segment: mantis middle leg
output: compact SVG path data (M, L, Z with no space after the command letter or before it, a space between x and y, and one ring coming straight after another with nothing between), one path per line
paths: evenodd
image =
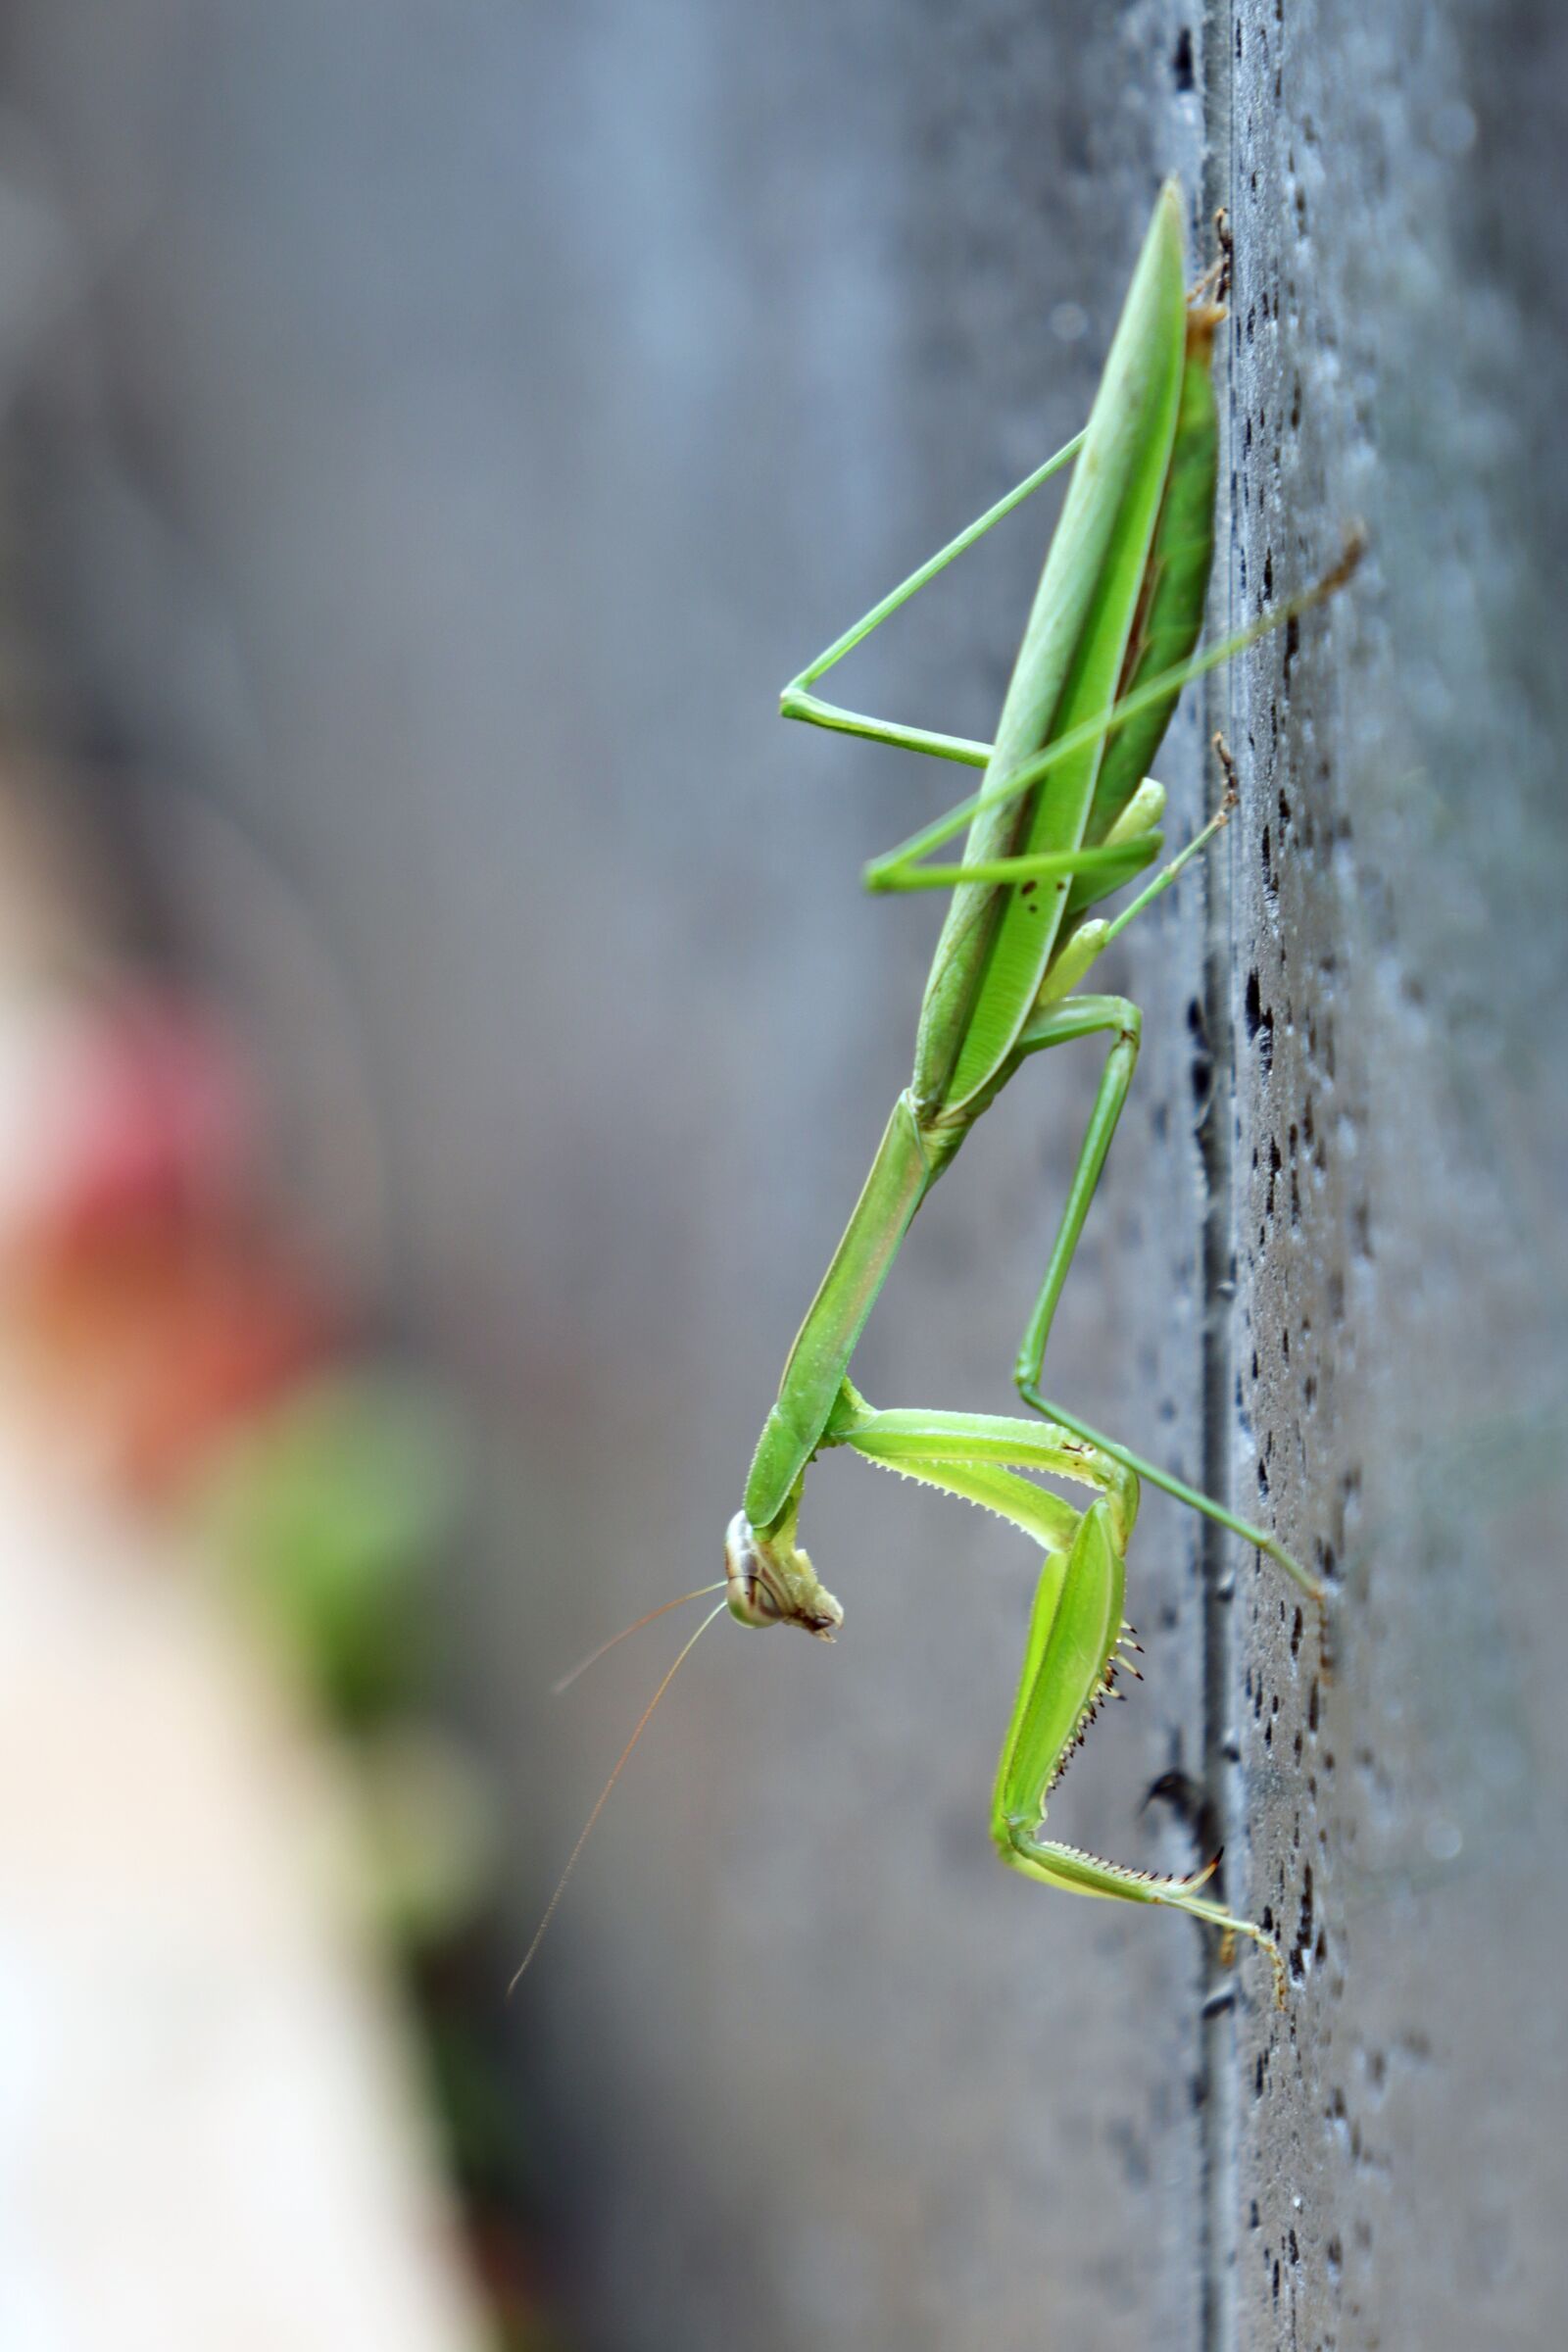
M1044 1279L1024 1334L1014 1369L1015 1386L1024 1401L1051 1422L1074 1432L1087 1443L1259 1549L1284 1570L1318 1609L1321 1624L1327 1601L1326 1588L1264 1530L1082 1422L1044 1396L1040 1386L1054 1317L1136 1067L1142 1025L1140 1009L1127 999L1108 997L1069 998L1040 1010L1019 1040L1019 1056L1107 1030L1113 1037Z

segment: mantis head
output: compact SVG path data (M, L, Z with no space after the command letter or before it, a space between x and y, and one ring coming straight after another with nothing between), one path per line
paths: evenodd
M743 1511L736 1513L725 1535L725 1561L728 1609L740 1624L760 1629L782 1623L793 1624L820 1639L831 1640L844 1618L840 1602L819 1584L808 1553L793 1543L793 1514L772 1538L757 1534Z

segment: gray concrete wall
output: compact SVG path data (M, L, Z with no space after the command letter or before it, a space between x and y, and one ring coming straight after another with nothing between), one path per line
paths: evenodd
M786 1347L902 1082L937 908L863 901L858 864L940 803L943 777L773 720L778 684L887 584L1068 433L1082 415L1157 179L1182 173L1196 227L1229 204L1239 271L1223 365L1231 467L1216 626L1315 572L1358 515L1374 549L1353 596L1192 699L1161 763L1183 834L1213 797L1200 745L1225 725L1246 803L1219 858L1127 936L1116 976L1148 1008L1145 1062L1054 1341L1051 1384L1088 1415L1273 1520L1344 1589L1334 1684L1253 1560L1152 1496L1132 1563L1149 1681L1097 1734L1060 1802L1062 1833L1134 1863L1184 1864L1186 1834L1139 1800L1158 1773L1204 1775L1225 1822L1230 1893L1279 1922L1294 1977L1285 2018L1181 1922L1040 1895L994 1865L983 1823L1034 1567L1004 1531L836 1461L816 1474L807 1540L849 1614L836 1651L714 1628L618 1794L514 2015L567 2294L583 2341L640 2347L1531 2345L1551 2340L1563 2051L1555 1999L1564 1767L1551 1636L1563 1371L1559 663L1562 36L1522 7L1062 5L518 8L278 0L273 6L23 4L11 13L4 175L59 226L65 300L18 322L17 581L48 722L120 755L102 812L144 852L144 881L274 1049L297 1128L289 1163L323 1222L381 1266L398 1314L462 1379L496 1432L486 1540L452 1597L465 1699L511 1769L518 1942L672 1642L654 1634L558 1708L542 1696L559 1665L647 1604L710 1573ZM874 1398L998 1409L1094 1084L1093 1059L1026 1074L923 1215L858 1360ZM859 658L849 700L979 733L999 702L1046 528L1026 514ZM372 1108L380 1187L342 1141L350 1091Z
M1277 1597L1246 1567L1229 1609L1212 1740L1239 1748L1230 1796L1251 1824L1253 1885L1293 1942L1294 2005L1282 2029L1251 2018L1221 2053L1214 2232L1234 2342L1542 2345L1557 2338L1564 2040L1552 1992L1561 1947L1562 1713L1549 1661L1563 1491L1563 877L1561 467L1554 417L1565 381L1560 154L1568 49L1548 11L1342 6L1240 9L1233 45L1212 91L1216 168L1234 209L1240 257L1231 381L1235 612L1322 560L1348 514L1370 526L1370 566L1328 622L1238 668L1215 695L1250 783L1232 853L1221 1000L1236 1076L1227 1228L1240 1290L1222 1338L1239 1414L1227 1441L1234 1485L1332 1565L1344 1594L1338 1679L1327 1689Z

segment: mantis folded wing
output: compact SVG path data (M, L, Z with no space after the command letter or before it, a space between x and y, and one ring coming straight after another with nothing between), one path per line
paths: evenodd
M796 1539L805 1474L818 1451L838 1446L1005 1517L1044 1550L1019 1690L999 1764L991 1830L1004 1861L1030 1878L1079 1893L1174 1907L1257 1943L1271 1959L1282 2003L1285 1972L1270 1936L1199 1892L1216 1864L1190 1878L1152 1878L1040 1837L1048 1796L1128 1658L1122 1593L1141 1478L1148 1478L1260 1548L1321 1608L1324 1589L1272 1538L1047 1401L1040 1386L1053 1318L1137 1062L1142 1015L1122 998L1076 993L1096 957L1224 822L1232 795L1207 828L1111 922L1091 910L1158 858L1163 791L1146 776L1184 684L1341 584L1358 549L1314 587L1227 642L1197 656L1211 561L1218 434L1210 368L1214 305L1185 294L1181 197L1170 183L1160 193L1085 432L878 606L785 690L784 714L985 769L980 793L869 869L871 888L953 890L921 1008L911 1082L896 1102L862 1193L789 1354L725 1547L729 1611L746 1626L789 1623L830 1639L843 1614ZM1031 1054L1099 1034L1110 1045L1054 1246L1014 1366L1017 1389L1037 1419L871 1409L847 1377L863 1326L916 1210L980 1115ZM863 717L818 700L814 681L930 578L1070 459L1075 466L992 746ZM1024 1475L1041 1472L1092 1491L1079 1510ZM921 862L967 824L961 863Z

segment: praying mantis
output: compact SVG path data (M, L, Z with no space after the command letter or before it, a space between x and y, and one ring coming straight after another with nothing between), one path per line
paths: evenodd
M1223 826L1236 795L1226 753L1226 799L1211 822L1111 921L1091 910L1157 859L1164 790L1147 774L1184 685L1342 584L1359 549L1306 592L1208 652L1197 656L1211 565L1219 436L1211 374L1213 330L1225 313L1209 296L1217 272L1186 296L1181 193L1172 182L1161 189L1085 431L872 610L784 690L783 715L985 770L981 791L866 869L873 891L952 890L921 1008L911 1083L898 1099L859 1199L788 1356L725 1546L727 1608L746 1627L790 1624L831 1640L844 1615L796 1539L806 1473L818 1453L837 1448L999 1514L1044 1549L1020 1680L996 1777L990 1828L1003 1861L1030 1879L1079 1894L1179 1909L1262 1948L1283 2006L1286 1975L1273 1938L1202 1892L1219 1859L1187 1878L1135 1871L1041 1836L1049 1796L1124 1666L1132 1638L1123 1616L1126 1558L1145 1478L1260 1549L1322 1610L1325 1588L1273 1538L1047 1400L1040 1386L1053 1319L1136 1067L1143 1015L1126 998L1080 991L1094 961ZM857 1342L917 1209L982 1113L1033 1054L1098 1036L1110 1047L1054 1247L1013 1368L1018 1395L1037 1419L872 1407L848 1378ZM1069 461L1074 470L992 745L980 744L841 710L811 693L816 681L933 576ZM1042 1473L1091 1491L1094 1500L1075 1508L1023 1474ZM967 825L961 863L923 862Z
M1327 1591L1275 1538L1047 1400L1040 1386L1053 1320L1137 1064L1143 1014L1128 999L1080 990L1095 960L1221 830L1237 798L1229 755L1215 738L1227 788L1215 816L1109 921L1092 910L1157 860L1165 792L1148 773L1184 686L1336 591L1359 559L1356 538L1320 581L1199 654L1213 549L1219 428L1210 370L1229 256L1187 295L1181 193L1173 181L1161 188L1085 429L873 608L783 690L782 715L983 770L981 789L866 869L873 892L952 891L919 1015L912 1079L897 1100L858 1203L792 1347L724 1545L724 1593L662 1681L596 1803L517 1975L528 1967L588 1835L654 1708L709 1623L725 1609L744 1627L791 1625L831 1640L844 1618L797 1539L805 1477L816 1455L837 1448L1000 1515L1043 1550L1018 1690L1001 1752L990 1815L1001 1859L1032 1881L1084 1895L1175 1909L1256 1944L1272 1963L1276 2002L1285 2004L1285 1968L1271 1936L1203 1893L1220 1857L1186 1878L1138 1871L1041 1836L1049 1797L1136 1647L1123 1614L1127 1551L1145 1478L1260 1550L1324 1613ZM1015 1387L1034 1419L871 1406L848 1377L856 1346L917 1209L983 1112L1033 1054L1100 1036L1109 1048L1049 1263L1014 1364ZM1074 468L992 745L868 717L819 700L813 685L941 570L1069 463ZM1080 1509L1035 1482L1032 1472L1087 1489L1095 1498ZM960 862L928 860L967 827Z

